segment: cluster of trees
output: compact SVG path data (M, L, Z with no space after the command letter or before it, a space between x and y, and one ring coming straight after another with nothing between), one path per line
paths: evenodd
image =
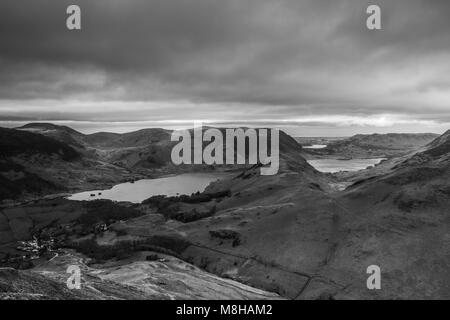
M22 270L29 269L34 267L33 263L28 255L24 256L22 254L18 254L4 253L0 261L0 267L3 268L7 267Z
M211 237L223 240L231 240L232 242L232 246L235 247L241 244L241 235L237 232L233 230L226 229L223 229L219 230L213 230L209 231Z
M165 236L152 236L145 239L140 239L125 241L120 241L113 245L99 245L94 238L81 241L69 243L66 246L84 254L91 258L100 261L115 259L121 260L130 257L134 252L141 251L154 251L174 256L180 258L180 254L191 244L188 241L180 238Z
M53 183L43 179L36 174L27 171L22 165L18 164L7 158L4 158L3 149L0 142L0 150L2 150L0 154L0 172L15 172L17 176L11 180L0 174L0 201L8 199L11 200L17 199L27 192L37 194L55 191L65 189L61 186L58 186Z
M231 194L230 190L226 190L214 193L203 193L197 192L189 196L187 195L173 196L169 197L162 195L154 196L143 201L143 204L151 205L157 209L159 213L163 214L167 218L177 220L183 222L189 222L198 220L213 215L216 211L216 205L212 206L209 210L198 210L195 208L190 211L180 211L180 203L196 204L209 202L216 199L221 199L225 197L229 197Z
M167 206L172 203L182 202L187 203L195 204L196 203L208 202L212 200L231 196L231 190L225 190L213 193L202 193L198 192L190 195L170 196L161 195L153 196L147 199L142 202L144 204L149 204L154 206L158 208L162 208Z
M109 223L120 220L126 220L140 216L146 214L136 209L130 207L126 207L118 205L108 200L94 200L92 201L87 201L84 206L88 211L82 215L78 218L77 223L81 224L85 226L92 226L99 223Z

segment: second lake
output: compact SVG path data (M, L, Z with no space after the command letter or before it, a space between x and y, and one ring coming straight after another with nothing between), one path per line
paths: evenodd
M310 160L307 162L317 170L321 172L334 173L342 171L356 171L360 170L365 169L370 166L373 166L379 163L386 158L374 158L372 159L351 159L347 160L333 159L326 159Z

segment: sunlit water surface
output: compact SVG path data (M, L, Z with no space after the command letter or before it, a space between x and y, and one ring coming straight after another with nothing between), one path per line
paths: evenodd
M110 189L104 190L95 190L77 193L70 196L68 199L81 201L84 200L107 199L117 201L126 201L135 203L139 203L148 198L155 195L163 195L172 196L185 194L189 195L198 191L202 192L211 182L224 178L227 175L215 173L188 173L179 175L153 179L144 179L136 181L133 183L129 182L116 185Z
M331 159L325 159L309 160L308 163L314 167L317 171L323 172L334 173L342 171L356 171L360 170L365 169L370 166L373 166L379 163L386 158L374 158L372 159L351 159L347 160Z

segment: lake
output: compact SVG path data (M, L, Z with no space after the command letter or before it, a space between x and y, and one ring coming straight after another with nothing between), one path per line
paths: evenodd
M372 159L352 159L346 160L330 159L326 159L310 160L307 162L317 170L321 172L335 173L341 171L356 171L360 170L365 169L369 166L373 166L379 163L386 158L374 158Z
M317 144L312 144L314 145L304 146L302 147L305 149L322 149L327 147L327 145Z
M155 195L163 195L172 196L185 194L189 195L198 191L202 192L212 182L226 177L226 174L212 173L187 173L178 175L154 179L144 179L136 181L133 183L129 182L116 185L110 189L104 190L95 190L77 193L67 198L70 200L75 200L79 201L86 200L107 199L115 201L126 201L135 203L139 203L148 198ZM95 197L90 195L95 193Z

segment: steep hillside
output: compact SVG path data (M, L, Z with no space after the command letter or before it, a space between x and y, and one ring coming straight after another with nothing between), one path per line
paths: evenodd
M146 146L152 144L170 141L171 132L172 131L158 128L150 128L122 134L114 139L110 141L110 146L115 147L120 147L124 148L131 147L139 147Z
M57 140L38 134L11 129L0 128L0 200L17 198L26 194L43 194L53 192L64 189L59 183L46 178L40 175L35 172L36 162L41 161L70 163L78 160L82 157L75 149Z
M27 171L24 166L21 165L7 159L0 159L0 200L11 199L16 199L27 194L47 194L59 191L63 188L50 181L45 180L38 175Z
M98 133L93 140L91 136L87 136L86 140L92 148L95 148L99 157L105 161L133 170L148 169L154 169L161 168L170 164L171 160L170 156L172 147L175 143L170 141L171 131L162 129L154 128L156 129L146 129L114 136L110 135L108 140L104 139L100 142ZM105 133L102 137L106 137Z
M0 143L1 157L3 158L21 155L31 156L37 154L42 154L48 156L52 156L54 155L59 157L63 160L68 161L74 160L80 157L80 155L76 150L64 143L52 138L30 132L16 130L12 129L0 128Z
M450 203L450 164L449 131L426 146L420 151L398 164L387 174L360 181L345 191L339 200L350 214L345 218L348 235L338 255L334 268L342 269L336 277L344 277L345 272L355 273L358 268L371 264L376 264L380 266L385 278L385 290L380 291L379 295L386 298L397 296L408 298L450 298L450 279L448 272L450 265L450 239L448 231L450 227L449 207ZM364 292L364 286L354 287L357 292ZM363 279L362 275L355 274L356 277Z
M92 188L96 186L104 186L137 177L124 169L101 161L86 154L84 147L77 146L64 142L65 138L61 138L61 134L54 134L55 131L63 130L72 134L78 134L65 126L63 129L45 126L40 129L45 130L45 134L34 129L21 130L0 128L0 179L1 183L0 190L0 200L19 200L53 193ZM53 134L47 134L50 130Z
M86 135L65 126L60 126L49 123L31 123L16 129L40 134L52 138L69 145L75 148L85 156L91 159L101 161L130 170L138 171L144 174L146 169L152 169L164 167L170 162L170 156L171 146L175 145L170 140L171 131L157 128L144 129L133 132L121 134L106 132L102 132Z
M440 162L448 160L450 152L450 130L441 136L432 141L432 142L424 147L424 150L420 150L409 162L410 164L416 159L420 158L424 161L434 161Z
M416 190L422 195L419 199L425 196L428 191L432 193L428 196L434 198L437 194L433 194L433 190L428 190L426 186L432 189L436 189L438 185L445 188L445 185L450 185L448 181L447 177L450 172L450 131L446 132L422 148L417 152L407 157L403 157L401 161L394 165L389 173L367 180L360 181L350 188L348 192L356 192L361 189L369 188L373 185L377 185L383 183L394 186L400 186L394 193L396 194L412 185L416 185L421 190ZM389 190L383 190L384 193Z
M98 133L88 134L90 135L85 135L83 140L88 144L92 146L100 146L98 147L111 145L112 141L114 141L119 138L122 134L107 132L96 132Z
M84 135L81 133L67 126L62 126L56 125L49 123L30 123L15 129L19 130L39 134L52 138L77 149L84 149Z

